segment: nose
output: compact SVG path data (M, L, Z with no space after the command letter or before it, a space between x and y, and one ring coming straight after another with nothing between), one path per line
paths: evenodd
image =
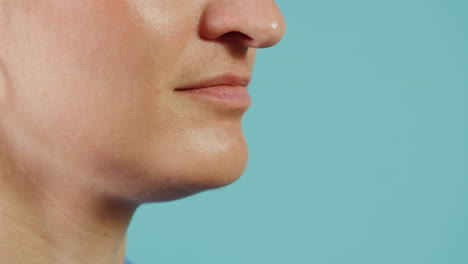
M278 43L284 35L285 29L285 22L282 14L278 7L273 0L212 0L207 3L200 22L199 33L202 38L212 40L217 40L223 37L235 35L237 37L228 39L235 39L241 46L256 48L265 48L270 47Z

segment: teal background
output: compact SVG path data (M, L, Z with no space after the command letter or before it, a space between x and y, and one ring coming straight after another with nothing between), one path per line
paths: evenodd
M128 256L138 264L177 263L229 264L254 263L283 264L287 263L352 264L464 264L468 261L468 1L454 0L399 0L387 1L343 0L299 1L277 0L287 20L287 32L281 44L273 48L259 51L253 81L250 87L254 104L244 118L244 128L250 149L249 165L243 176L232 185L173 202L143 205L138 211L129 229Z

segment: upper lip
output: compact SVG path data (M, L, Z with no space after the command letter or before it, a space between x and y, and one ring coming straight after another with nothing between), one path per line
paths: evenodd
M244 76L236 75L232 73L222 74L217 76L192 83L187 86L182 87L175 90L185 90L198 89L210 87L221 86L240 86L247 87L250 82L250 76Z

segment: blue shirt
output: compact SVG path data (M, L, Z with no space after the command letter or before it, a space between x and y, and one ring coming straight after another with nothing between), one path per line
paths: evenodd
M126 258L125 259L125 260L124 264L135 264L129 260Z

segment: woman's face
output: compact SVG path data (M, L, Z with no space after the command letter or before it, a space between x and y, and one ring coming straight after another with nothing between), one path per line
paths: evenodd
M200 191L225 185L237 179L245 169L247 158L247 148L242 131L241 120L250 103L247 97L231 97L221 90L244 89L251 75L256 48L268 47L278 43L284 32L284 20L273 0L70 0L0 0L0 77L0 136L10 144L24 161L35 164L45 175L59 170L62 178L74 177L72 181L78 184L88 183L109 194L140 202L174 199ZM213 90L224 99L176 89L220 85ZM53 170L46 164L59 164Z

